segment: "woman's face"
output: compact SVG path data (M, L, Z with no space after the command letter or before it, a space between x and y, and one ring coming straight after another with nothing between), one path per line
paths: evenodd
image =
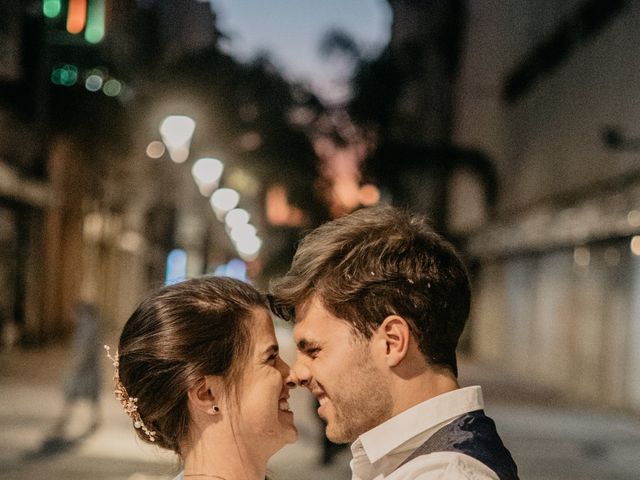
M285 384L291 368L280 358L272 319L266 309L256 308L253 312L253 318L249 320L253 346L245 365L240 384L237 391L239 404L237 424L242 431L242 438L253 443L270 455L274 453L288 443L293 443L297 438L297 430L293 421L293 413L288 409L289 387Z

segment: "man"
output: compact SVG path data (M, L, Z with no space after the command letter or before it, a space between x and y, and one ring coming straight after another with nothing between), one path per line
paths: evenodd
M467 273L453 247L430 229L425 221L404 211L388 206L363 209L320 226L301 241L288 274L273 284L271 300L274 311L285 319L295 318L294 337L299 353L289 381L308 388L319 400L318 414L326 421L326 436L335 443L353 442L351 467L354 480L465 479L517 479L517 468L497 433L493 421L484 415L481 387L460 388L457 382L456 346L469 313L470 291Z

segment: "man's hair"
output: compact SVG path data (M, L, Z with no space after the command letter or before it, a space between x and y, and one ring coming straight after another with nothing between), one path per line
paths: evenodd
M455 351L469 313L470 301L470 288L467 272L453 246L433 231L424 218L390 206L381 206L362 209L322 225L305 236L299 244L290 269L285 276L271 284L270 304L273 311L287 321L295 318L295 309L316 296L327 310L337 317L351 324L355 332L368 339L387 316L395 314L405 318L428 364L448 367L457 376L457 367Z

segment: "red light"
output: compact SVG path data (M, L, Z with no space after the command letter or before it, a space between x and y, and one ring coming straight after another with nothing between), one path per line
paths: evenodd
M86 24L87 4L87 0L70 0L68 9L67 26L67 30L69 33L76 34L82 32Z

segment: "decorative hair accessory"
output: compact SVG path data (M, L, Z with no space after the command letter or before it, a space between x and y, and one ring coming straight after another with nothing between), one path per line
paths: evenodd
M142 430L151 442L155 442L157 433L146 426L141 417L138 411L137 398L131 398L123 384L121 382L119 376L119 363L118 352L116 351L115 356L111 356L109 345L104 345L108 358L112 360L114 368L114 394L117 400L119 400L122 405L125 412L133 421L134 427Z

